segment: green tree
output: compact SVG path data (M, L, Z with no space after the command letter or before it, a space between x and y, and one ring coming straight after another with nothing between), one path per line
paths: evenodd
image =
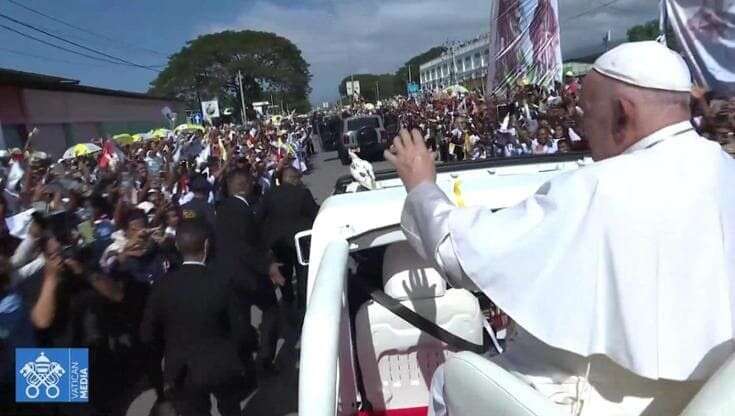
M343 78L339 85L339 91L341 96L347 96L346 83L354 79L360 83L361 97L370 102L376 102L380 93L380 99L382 99L400 94L399 86L397 85L395 75L390 74L356 74Z
M351 76L356 81L360 81L361 92L361 96L370 102L375 102L378 91L375 86L378 85L381 98L390 97L406 93L406 86L408 82L409 65L411 69L411 79L415 82L419 82L420 65L433 59L441 55L446 49L443 47L435 47L410 59L400 67L395 74L357 74L348 76L341 80L338 88L341 96L346 96L346 82L351 80Z
M309 84L311 77L308 64L303 58L300 50L287 39L272 33L246 30L242 31L227 31L204 35L188 42L181 50L170 57L166 67L151 84L150 93L171 96L183 101L194 108L198 107L198 101L217 98L221 101L220 107L232 107L240 111L240 103L237 79L238 70L242 72L245 101L249 102L273 99L277 104L282 102L289 108L304 112L309 110L308 95L311 91Z
M651 20L641 25L637 25L630 28L627 32L628 41L632 42L649 40L653 40L657 39L660 33L659 24L659 20ZM676 51L680 51L679 45L671 25L667 23L666 28L666 38L668 47Z
M627 30L627 37L629 42L633 42L649 40L655 40L659 35L659 24L658 20L652 20L643 24L634 26Z
M434 59L442 55L446 51L446 47L434 47L423 53L413 57L401 66L395 75L401 86L401 90L405 93L409 77L409 68L410 66L411 78L414 82L420 82L420 66L425 63Z

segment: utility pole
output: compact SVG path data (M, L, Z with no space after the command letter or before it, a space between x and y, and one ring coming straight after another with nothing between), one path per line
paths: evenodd
M247 116L245 106L243 87L243 79L242 74L240 70L238 70L238 82L240 91L241 105L241 114L243 125L247 123Z
M451 81L452 85L453 85L457 84L456 77L456 65L455 46L455 42L453 41L450 45L451 56L452 60L451 77Z
M379 102L380 100L379 82L379 81L377 82L376 83L376 105L378 100Z
M354 75L355 74L351 73L350 77L351 79L352 91L351 100L353 104L355 100L355 90Z

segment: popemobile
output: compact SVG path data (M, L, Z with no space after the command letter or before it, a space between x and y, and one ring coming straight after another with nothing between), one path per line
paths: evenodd
M443 363L446 383L444 390L448 414L466 416L502 415L507 416L554 415L561 414L553 403L515 375L505 371L487 359L503 352L504 339L512 332L505 316L482 293L449 287L438 271L433 268L408 245L400 225L406 191L394 171L375 173L374 189L368 190L346 176L338 180L334 195L325 201L311 229L295 235L299 261L308 267L308 305L302 332L299 385L299 414L303 416L343 416L362 415L425 416L430 409L432 373ZM582 153L460 163L437 167L437 185L457 206L482 206L498 210L514 205L530 196L544 183L560 173L576 170L593 162ZM735 363L730 359L704 386L688 405L682 415L735 415Z

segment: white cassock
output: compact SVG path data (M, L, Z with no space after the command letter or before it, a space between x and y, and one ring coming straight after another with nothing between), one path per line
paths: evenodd
M493 358L500 366L519 375L556 403L581 415L677 415L701 385L733 351L735 316L735 163L716 143L700 138L687 121L661 129L632 146L623 154L553 178L526 201L494 213L482 207L456 208L438 187L427 182L409 192L401 221L407 238L418 252L434 261L454 286L478 287L515 321L518 331L509 341L505 353ZM439 370L433 388L433 414L444 414L441 393L443 377Z

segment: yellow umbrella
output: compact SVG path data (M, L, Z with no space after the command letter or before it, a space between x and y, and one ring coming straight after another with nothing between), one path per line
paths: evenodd
M198 132L205 133L206 131L204 127L200 125L187 123L186 124L182 124L176 127L174 130L175 133L178 134L185 132Z
M71 147L64 152L62 158L66 160L98 152L102 150L99 146L91 143L81 143Z
M135 135L131 135L126 133L127 134L120 134L113 136L113 140L119 144L122 145L127 145L140 141L140 139L135 137Z
M158 128L160 129L153 130L149 133L152 139L164 139L168 137L169 133L171 133L171 131L167 129L162 128Z
M152 134L150 133L139 133L131 135L133 136L134 142L146 141L152 138Z

